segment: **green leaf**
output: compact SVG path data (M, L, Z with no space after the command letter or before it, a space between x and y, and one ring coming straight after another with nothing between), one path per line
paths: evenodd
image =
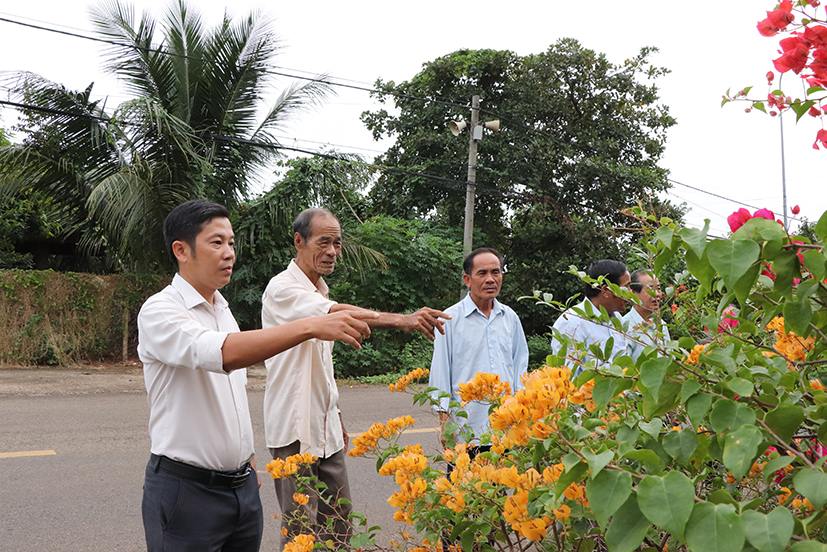
M686 403L686 408L691 422L696 429L703 424L702 423L703 419L710 407L712 400L712 396L705 393L698 393L690 398Z
M689 272L699 281L701 289L711 291L712 285L715 275L715 270L709 262L705 253L702 257L696 256L692 249L686 249L684 258Z
M656 402L658 399L658 394L667 370L671 363L671 358L667 357L658 357L658 358L646 361L640 366L640 382L647 390L651 394Z
M659 465L661 460L657 453L650 449L638 449L636 450L632 450L626 453L623 457L629 459L638 461L657 468Z
M789 552L827 552L827 544L823 544L816 541L808 540L806 541L801 541L797 542L790 547Z
M596 381L592 393L592 399L599 408L605 408L616 394L618 385L618 382L616 378L608 377Z
M764 105L764 103L759 101L760 102L755 102L753 105L754 108L766 113L766 109Z
M677 407L679 403L680 399L681 384L669 381L664 381L660 388L657 402L649 393L644 393L643 410L643 415L647 418L651 418L665 414Z
M754 510L749 510L742 513L746 538L760 552L783 552L788 545L794 531L795 523L792 514L784 506L779 506L766 515Z
M631 427L623 425L617 430L617 441L627 443L634 444L638 439L640 434L640 430L636 427Z
M682 386L681 391L681 403L685 403L692 397L701 389L702 385L698 381L694 380L686 380Z
M686 528L686 541L691 550L699 552L741 552L745 539L743 520L736 513L735 507L730 504L721 504L715 505L707 502L703 502L695 505Z
M706 252L710 263L721 276L728 288L733 289L740 278L746 274L760 256L760 247L755 241L744 239L735 239L731 240L713 240L706 246Z
M785 250L776 256L773 262L773 270L776 275L773 285L774 289L778 290L785 298L790 299L792 296L794 278L800 278L800 274L799 261L797 255L792 251Z
M610 469L612 470L602 470L598 475L586 480L586 491L590 506L599 525L604 528L609 519L626 501L631 493L632 487L632 478L629 472Z
M735 377L726 381L727 386L733 391L740 396L747 397L751 395L754 390L754 384L750 381L739 377Z
M783 312L785 329L792 331L801 336L806 336L809 332L809 325L813 315L811 306L809 300L790 300L785 302Z
M588 469L588 464L585 462L580 462L570 469L566 469L561 475L555 485L555 493L557 497L562 496L563 492L570 484L580 480L583 474L585 474Z
M584 449L582 452L588 463L592 479L593 478L602 471L605 466L611 462L614 457L614 451L610 450L605 451L599 454L594 454Z
M744 425L753 425L755 422L755 414L747 405L728 399L722 399L715 402L709 417L712 428L719 433L724 433L739 428Z
M755 264L740 278L735 283L732 289L741 305L747 303L747 299L759 277L762 266L759 264Z
M758 453L758 448L763 440L763 436L760 430L756 426L750 425L745 425L732 432L727 434L724 442L723 459L725 465L736 480L741 480L749 471L755 458Z
M806 95L809 96L815 93L820 92L826 90L822 87L820 86L812 86L807 89Z
M792 463L796 457L792 456L783 455L768 461L764 467L763 474L764 479L767 480L775 474L774 473Z
M821 252L813 250L807 250L802 253L805 268L811 273L816 280L823 281L827 272L827 258Z
M636 496L632 493L626 501L617 511L614 515L606 533L606 543L611 552L632 552L639 547L643 541L650 526L649 522L642 514L638 506Z
M705 249L707 245L707 234L709 229L710 221L706 219L703 229L699 230L695 228L683 228L679 230L678 234L686 245L690 248L697 258L701 258L704 254Z
M802 494L813 504L816 509L820 509L827 501L827 474L808 468L804 468L797 473L793 479L795 490Z
M663 446L667 453L678 462L683 465L688 465L690 459L697 448L698 444L698 438L696 433L691 429L677 431L670 431L663 439Z
M709 494L707 498L708 501L714 504L731 504L734 506L738 507L738 503L726 489L717 489L717 490Z
M803 421L805 416L802 408L794 404L788 403L782 403L777 407L765 416L765 422L773 432L780 438L783 443L789 443L797 430Z
M815 226L814 230L819 239L823 242L823 241L827 240L827 211L824 212Z
M663 243L664 247L671 250L673 248L672 245L674 234L675 233L674 229L667 226L660 226L656 231L655 235L656 239L657 239Z
M643 431L650 435L653 439L657 439L660 432L663 428L663 423L660 418L656 418L648 422L640 422L638 425Z
M662 477L649 475L643 478L638 485L638 506L649 521L667 531L682 541L686 524L692 514L695 496L694 486L689 478L681 472L673 471Z

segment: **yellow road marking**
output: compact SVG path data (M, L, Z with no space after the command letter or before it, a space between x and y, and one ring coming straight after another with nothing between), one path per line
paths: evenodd
M28 451L14 452L0 453L0 458L11 458L24 457L37 456L56 455L56 452L53 450L41 450L39 451Z
M408 434L431 432L435 432L439 431L439 428L422 428L420 429L407 429L403 431L403 433Z

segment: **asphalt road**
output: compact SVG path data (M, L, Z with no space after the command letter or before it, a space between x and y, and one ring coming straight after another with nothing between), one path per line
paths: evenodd
M144 469L149 456L148 411L145 393L132 388L129 392L98 392L90 394L0 395L0 552L37 552L64 550L76 552L131 551L145 550L140 510ZM437 445L436 420L427 409L413 406L410 396L391 392L380 386L341 387L340 403L350 434L364 431L373 423L406 414L414 416L418 423L399 440L405 445L420 442L427 451L434 451ZM355 509L367 514L370 524L383 526L382 541L392 538L403 526L392 521L393 509L385 501L397 489L393 479L377 475L374 461L362 458L347 458ZM265 512L265 526L262 550L278 550L280 523L269 516L279 511L271 481L264 468L269 456L265 448L262 410L263 390L255 387L249 394L262 482L261 497Z

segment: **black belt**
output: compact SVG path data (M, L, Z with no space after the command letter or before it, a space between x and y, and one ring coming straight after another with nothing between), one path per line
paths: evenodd
M249 462L241 468L230 472L225 472L207 469L187 464L162 456L151 454L152 461L157 461L158 468L168 473L185 479L203 484L219 486L234 489L243 486L253 471Z

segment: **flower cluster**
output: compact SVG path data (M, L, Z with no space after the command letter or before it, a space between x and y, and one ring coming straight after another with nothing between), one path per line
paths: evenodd
M511 395L511 390L509 382L501 382L498 374L478 372L475 377L466 383L459 384L459 389L458 393L462 401L462 407L472 401L486 402L490 403Z
M766 331L774 331L775 339L775 343L773 347L778 353L788 359L788 368L795 369L790 360L800 362L805 360L808 352L813 349L815 342L814 337L801 338L791 331L785 332L784 318L780 316L776 316L766 326ZM767 356L775 356L772 352L767 351L763 354Z
M694 346L688 357L684 358L685 363L693 365L697 365L699 361L700 355L705 349L706 345L702 344L699 344Z
M266 469L273 479L278 479L287 476L295 474L299 469L302 464L309 465L316 462L318 458L309 453L303 453L290 456L285 459L275 459L267 464Z
M423 377L429 374L429 369L418 368L414 370L398 379L396 383L389 385L390 391L401 392L405 391L410 383Z
M770 210L765 208L756 210L754 214L745 208L741 208L727 217L727 221L732 232L735 232L749 220L753 218L763 218L769 220L776 220L774 213Z
M387 424L375 423L370 427L368 431L359 435L352 440L353 447L348 453L350 457L363 456L374 451L378 444L380 439L389 440L399 434L404 428L414 425L414 419L410 415L406 415L389 420Z
M593 390L595 383L594 379L591 379L584 384L576 391L569 395L569 400L571 403L583 405L589 413L593 412L597 408L592 397Z
M285 545L284 552L309 552L314 548L315 542L315 538L313 535L301 534L296 536L293 540Z
M506 448L528 444L531 436L540 439L546 438L554 429L553 424L557 409L566 407L568 397L575 389L570 380L571 370L566 367L551 367L547 366L523 376L524 388L505 400L494 411L489 418L493 430L503 431L502 442Z

